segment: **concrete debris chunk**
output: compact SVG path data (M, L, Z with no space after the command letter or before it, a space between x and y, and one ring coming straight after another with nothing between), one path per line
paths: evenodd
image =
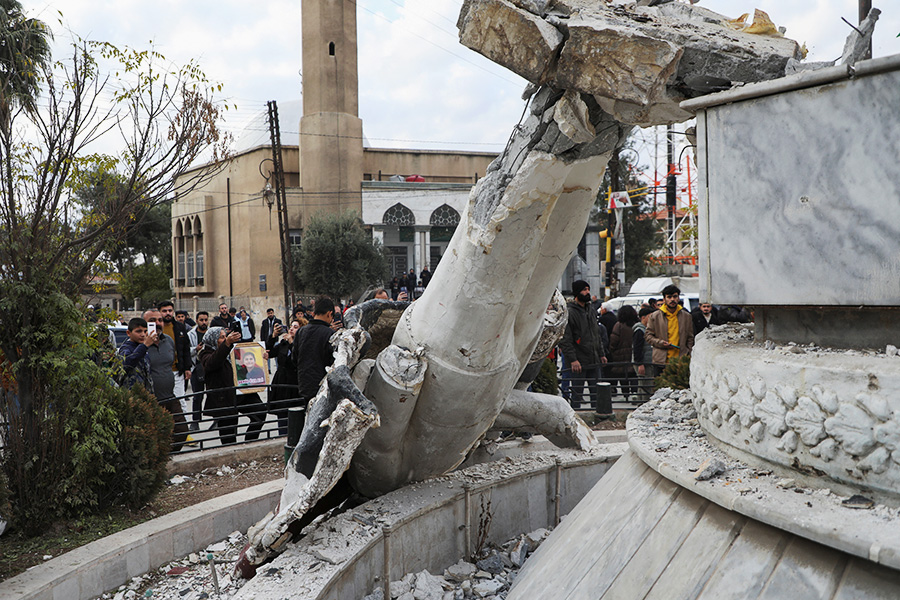
M452 565L445 570L445 577L452 580L459 582L471 579L474 575L476 571L476 566L461 559L460 561L453 565Z
M517 568L523 566L529 550L529 544L525 538L521 538L509 552L509 556L512 563Z
M551 24L528 10L520 8L504 0L466 0L461 8L457 25L462 43L497 63L508 68L532 82L541 83L544 72L554 59L557 49L563 40L563 34Z
M415 586L413 592L415 600L442 600L443 594L442 578L437 577L424 570L416 575Z
M529 543L527 544L535 551L547 537L551 533L542 527L540 529L536 529L530 533L525 536L525 540Z
M893 357L898 356L898 350L897 346L891 345L890 344L886 346L886 355L890 357Z
M389 589L391 598L397 598L406 593L411 592L411 587L408 581L402 580L398 580L390 583Z
M709 458L701 464L694 478L698 481L706 481L711 479L726 471L727 468L723 461L717 458Z
M473 587L473 592L477 598L485 598L497 594L506 585L502 582L495 579L492 579L480 582Z
M796 42L787 38L766 18L759 19L762 24L735 28L730 19L707 9L673 2L653 6L615 5L594 0L557 0L548 11L546 3L534 0L465 0L458 23L461 43L535 83L593 95L603 110L622 122L644 126L685 120L691 115L677 105L684 99L726 89L738 84L767 80L783 76L789 60L800 61L805 53Z
M482 570L495 575L501 573L503 569L503 563L498 553L494 551L487 557L476 562L477 567Z
M321 560L330 564L335 565L342 563L346 559L338 551L332 548L312 549L312 554Z

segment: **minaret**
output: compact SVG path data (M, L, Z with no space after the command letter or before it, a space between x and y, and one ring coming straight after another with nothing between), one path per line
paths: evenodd
M358 93L356 3L345 0L302 0L302 75L303 115L300 122L300 177L303 190L302 209L304 227L312 214L321 211L341 212L350 209L361 213L361 186L363 166L362 122L358 115Z

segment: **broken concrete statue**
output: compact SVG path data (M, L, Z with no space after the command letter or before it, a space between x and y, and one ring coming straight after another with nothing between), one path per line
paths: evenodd
M733 83L763 80L782 75L787 59L801 57L798 45L787 38L746 33L728 28L725 17L688 5L668 4L656 7L612 6L597 1L466 0L458 22L462 43L519 73L534 84L525 118L515 127L506 148L472 190L465 213L424 295L410 306L378 299L353 307L346 319L347 329L333 336L337 361L309 406L304 431L286 469L287 480L277 515L269 515L249 533L250 543L237 567L247 576L314 517L354 492L370 498L453 469L492 427L538 431L558 444L586 448L592 443L590 431L561 399L525 391L565 324L565 305L555 288L585 229L607 161L635 125L665 124L690 117L677 102ZM368 329L385 331L381 319L402 310L390 344L373 354Z

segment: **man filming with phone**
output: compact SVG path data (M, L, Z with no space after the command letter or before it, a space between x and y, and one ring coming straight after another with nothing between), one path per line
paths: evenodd
M674 285L668 285L662 290L663 298L663 307L651 314L647 323L645 335L645 340L653 347L652 356L653 363L657 377L663 370L668 360L672 358L690 355L694 342L693 321L690 313L683 308L679 302L680 298L680 289Z
M149 358L150 374L155 395L160 405L173 415L174 423L172 450L177 452L185 442L188 433L188 429L180 403L175 397L175 374L173 366L177 359L175 344L174 340L163 332L163 317L161 312L155 309L151 309L144 312L143 317L147 323L149 336L157 335L156 340L147 347L146 353Z

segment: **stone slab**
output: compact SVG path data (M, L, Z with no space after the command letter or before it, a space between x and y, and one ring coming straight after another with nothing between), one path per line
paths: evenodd
M896 157L900 155L900 121L896 117L896 106L900 99L900 71L896 70L710 107L700 113L704 162L699 165L706 196L699 214L709 222L700 228L708 237L701 246L701 287L715 304L815 306L900 306L900 249L891 241L900 238L900 182L896 177Z

